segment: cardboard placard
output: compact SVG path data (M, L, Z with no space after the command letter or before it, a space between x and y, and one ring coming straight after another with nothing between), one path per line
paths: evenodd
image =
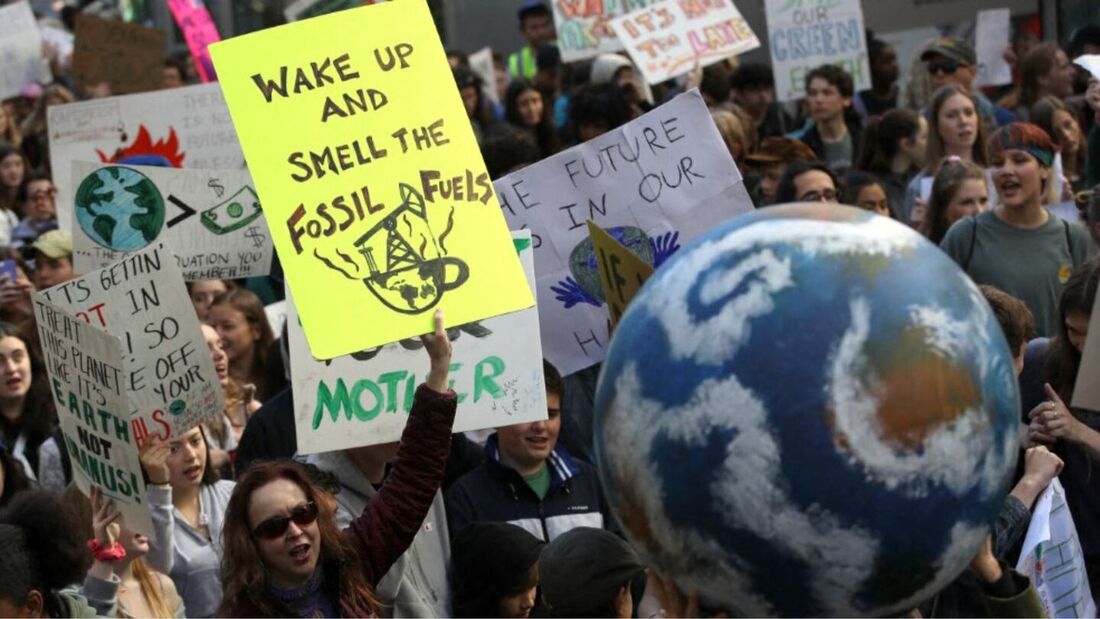
M540 322L545 357L565 376L602 360L609 335L608 318L586 221L592 220L649 263L658 266L684 243L730 217L754 209L741 177L697 89L679 96L622 127L494 181L510 228L531 230L534 238Z
M187 43L189 51L194 59L196 69L202 82L216 81L216 74L206 46L221 40L220 36L212 19L202 0L167 0L170 9Z
M485 47L469 55L468 58L471 70L482 79L482 94L490 101L495 104L500 103L498 93L495 66L492 55L492 51L490 47Z
M85 495L89 495L92 484L102 487L105 496L113 500L129 528L150 536L154 535L150 511L146 504L146 489L138 453L138 440L132 429L125 385L127 378L122 358L122 346L119 339L91 326L83 320L48 301L45 295L35 292L32 296L42 351L51 383L62 434L72 465L73 480Z
M829 63L839 66L852 75L856 92L871 88L870 73L861 0L830 0L826 2L770 1L765 3L770 49L776 84L776 96L779 101L791 101L805 96L805 77L813 68Z
M44 299L88 324L120 339L124 351L121 366L124 370L122 391L126 394L132 437L137 444L152 434L165 441L187 431L207 419L219 419L225 408L224 396L207 346L178 268L163 242L157 242L105 268L40 292Z
M119 95L154 90L160 87L166 44L166 33L161 30L116 20L106 20L80 12L76 18L74 49L71 70L74 83L87 87L106 82L110 85L112 94Z
M274 249L253 184L247 170L202 170L72 162L72 177L77 184L73 232L74 264L77 272L84 273L107 266L160 240L166 241L173 250L174 258L185 280L238 279L270 274Z
M641 259L606 231L589 220L588 227L599 272L601 285L608 310L612 331L624 313L628 304L641 288L644 283L654 272L653 266Z
M623 45L610 27L610 21L633 10L643 8L653 3L654 0L631 0L627 2L593 2L589 0L551 0L551 4L558 39L557 44L561 52L562 60L567 63L588 59L601 54L623 50Z
M50 157L53 180L58 189L57 205L59 226L62 230L70 230L73 224L74 197L79 180L71 179L73 160L133 165L148 165L220 170L245 168L244 158L218 84L212 83L144 93L78 102L66 105L49 107L47 111L50 142Z
M284 273L314 356L332 358L429 331L436 306L444 308L449 327L531 307L533 301L452 73L426 2L414 0L362 7L237 37L211 46L211 54L267 218ZM424 90L425 83L441 86L429 95Z
M975 87L998 86L1012 83L1011 69L1004 57L1004 52L1010 46L1011 10L1007 8L978 11L975 34L975 49L978 62L978 73L974 83Z
M417 386L426 379L430 363L418 336L327 361L314 360L304 340L292 303L288 303L287 325L289 333L298 453L313 453L395 441L401 437ZM460 399L454 427L455 432L489 428L546 419L547 410L537 309L533 307L449 330L453 348L450 380ZM515 247L521 258L532 292L534 285L533 251L530 232L515 233Z
M42 68L42 41L41 34L36 24L29 2L23 1L0 7L0 100L18 95L24 86L39 79Z
M612 28L649 83L656 84L691 71L696 66L704 67L759 47L760 42L731 0L712 0L704 3L697 0L661 0L645 8L622 16L611 21Z

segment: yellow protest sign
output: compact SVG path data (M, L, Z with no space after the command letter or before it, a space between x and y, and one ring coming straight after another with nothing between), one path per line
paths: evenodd
M352 9L230 39L211 46L210 52L313 356L330 359L430 331L434 307L444 308L448 326L455 326L532 306L532 297L437 32L424 0L401 0Z
M607 303L612 329L616 326L630 301L654 271L653 267L632 252L610 234L591 221L588 221L589 234L592 242L602 288Z

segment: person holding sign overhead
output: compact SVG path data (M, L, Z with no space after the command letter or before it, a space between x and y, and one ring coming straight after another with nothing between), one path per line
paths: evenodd
M312 480L303 465L291 462L257 463L240 478L225 513L224 545L225 589L219 615L229 617L278 616L335 616L354 617L373 616L381 611L374 587L414 539L443 481L457 402L456 393L447 386L452 347L444 328L442 309L434 314L435 332L421 337L431 362L427 382L418 388L393 468L387 481L348 528L340 532L335 517L336 501L330 493Z
M75 485L70 485L62 495L63 500L79 520L73 524L101 549L95 553L97 558L84 581L82 592L92 606L105 615L121 617L155 617L163 619L186 616L183 603L169 577L152 569L143 558L150 550L148 537L128 528L122 514L98 486L92 486L91 498L85 497Z
M152 512L155 536L151 543L147 562L157 570L170 575L191 617L213 617L221 600L222 529L226 525L224 515L235 483L231 481L220 481L214 465L209 462L210 449L200 426L196 427L166 442L152 437L141 446L140 458L148 483L147 501Z

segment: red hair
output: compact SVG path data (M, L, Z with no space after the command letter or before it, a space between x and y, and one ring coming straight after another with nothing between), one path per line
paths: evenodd
M224 617L295 616L293 612L270 594L268 574L250 527L248 514L253 494L268 483L281 479L288 480L300 487L307 499L316 503L319 509L317 522L321 539L319 563L324 565L327 577L326 586L334 582L339 585L336 594L341 615L345 617L376 616L381 606L363 571L360 558L338 527L335 516L336 502L331 493L313 483L303 466L293 461L259 462L250 467L238 480L226 510L223 532L224 553L222 562L223 596L218 615Z

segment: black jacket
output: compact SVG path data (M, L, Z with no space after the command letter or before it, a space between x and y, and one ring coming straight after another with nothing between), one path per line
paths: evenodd
M542 540L549 541L561 534L576 527L612 528L607 507L596 471L591 465L572 459L561 447L556 447L547 461L551 471L551 484L548 493L541 501L517 471L500 462L495 433L486 441L486 461L455 482L445 494L449 530L452 537L469 524L480 521L503 521L521 527Z
M821 161L825 161L825 149L824 142L816 125L810 122L807 126L787 136L800 140L810 147ZM855 165L859 158L862 134L862 126L856 118L846 118L847 128L852 141L852 157L851 166ZM834 169L837 173L846 171L847 168L841 170Z

